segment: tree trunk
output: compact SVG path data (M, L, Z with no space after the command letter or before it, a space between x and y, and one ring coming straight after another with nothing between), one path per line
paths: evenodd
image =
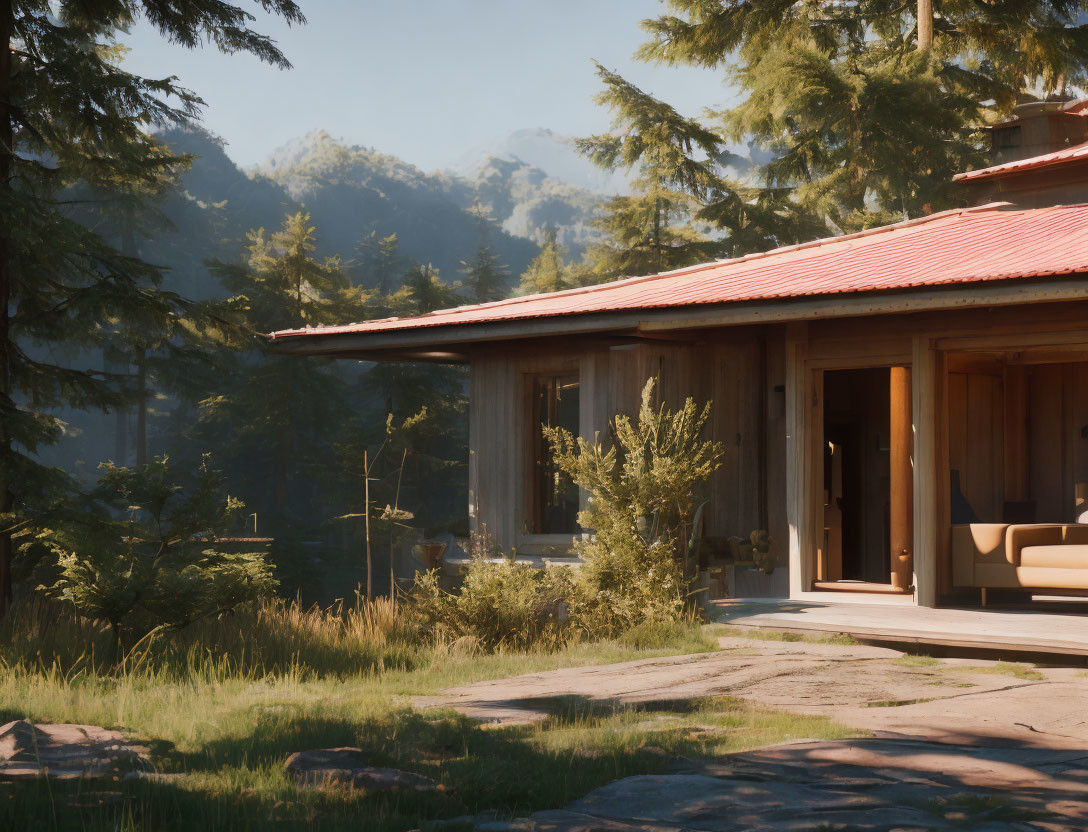
M932 0L918 0L917 9L917 39L918 51L927 50L931 48L933 39L933 4Z
M370 521L369 478L369 468L368 451L364 448L364 507L365 529L366 563L367 574L366 580L367 601L373 600L373 578L371 544Z
M11 267L10 234L5 217L10 215L7 210L0 210L0 456L0 514L10 513L14 507L14 498L9 481L9 464L13 452L12 439L4 415L14 408L11 374L10 310L11 302ZM11 52L14 23L13 3L0 3L0 207L9 204L13 166L14 127L11 108L13 62ZM10 524L0 520L0 616L6 614L12 600L11 567L13 548L11 533L5 530Z
M142 467L148 463L147 423L147 414L148 410L147 403L148 394L146 372L146 352L141 351L136 354L137 370L137 391L138 395L137 408L136 437L136 467Z

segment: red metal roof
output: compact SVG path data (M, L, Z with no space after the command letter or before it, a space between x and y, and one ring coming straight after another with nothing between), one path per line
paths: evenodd
M882 291L1049 276L1088 271L1088 204L1012 211L1004 202L978 207L951 211L884 227L646 277L631 278L605 284L438 311L415 317L382 319L355 324L274 332L273 339L342 334L381 333L420 328L695 305L780 300L813 296Z
M1049 153L985 168L956 174L952 181L961 182L978 181L1031 170L1054 166L1070 164L1088 160L1088 142Z

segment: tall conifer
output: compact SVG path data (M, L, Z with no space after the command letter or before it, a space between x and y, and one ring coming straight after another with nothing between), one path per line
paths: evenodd
M77 183L96 191L113 191L168 176L186 160L168 152L149 135L150 128L190 123L202 102L171 79L145 79L123 70L114 35L142 17L168 40L192 48L209 41L225 52L248 52L275 66L289 66L273 41L250 28L251 14L224 0L13 0L0 4L0 614L11 599L12 525L18 512L43 499L58 483L58 475L32 460L36 448L57 438L61 427L50 411L57 406L110 407L118 402L118 389L100 374L53 362L48 347L101 348L108 329L101 324L112 316L124 331L149 322L157 328L185 311L181 299L158 288L160 271L119 250L75 219L61 197L65 188ZM256 0L255 5L294 24L305 20L294 0Z
M615 132L578 140L578 149L602 169L634 171L633 195L614 197L605 204L606 213L599 223L606 236L604 241L591 247L586 261L591 265L583 275L583 282L596 282L622 276L635 276L668 270L710 258L716 245L690 222L705 200L723 186L715 166L721 137L695 120L686 117L599 64L596 69L605 87L596 100L614 114Z
M570 270L564 261L565 253L557 238L557 229L550 225L545 232L545 238L539 254L530 264L520 279L519 294L532 294L553 292L568 288L571 283Z

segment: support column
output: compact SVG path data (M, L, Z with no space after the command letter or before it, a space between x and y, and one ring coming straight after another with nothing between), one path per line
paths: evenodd
M813 430L812 420L806 417L814 406L809 397L808 373L805 364L807 349L807 326L803 324L788 324L786 335L786 480L787 498L786 507L789 530L789 597L796 598L812 588L812 580L815 573L812 525L810 521L813 510L809 485L809 431Z
M912 399L911 368L893 365L890 369L890 570L892 586L905 590L911 585L913 576L913 478L912 449Z
M913 480L914 512L913 534L915 599L918 606L934 607L937 599L937 553L939 476L948 477L947 468L941 473L938 469L939 415L940 411L937 392L937 352L931 348L928 336L920 335L913 339L912 382L912 411L914 450L914 476Z

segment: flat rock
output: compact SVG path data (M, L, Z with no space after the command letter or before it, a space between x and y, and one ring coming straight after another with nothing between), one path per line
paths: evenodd
M932 742L891 738L864 739L796 743L729 756L693 771L626 778L596 790L560 810L535 813L531 819L537 832L680 832L688 830L699 832L809 832L815 830L868 830L872 832L968 829L991 832L1088 829L1088 779L1083 755L1039 750L1016 755L1009 749L963 749Z
M0 726L0 780L33 779L44 775L61 779L114 776L134 771L145 771L151 769L148 748L128 742L120 732L91 725L69 724L36 724L21 719Z
M292 754L285 763L285 772L299 784L321 787L332 785L349 785L356 788L374 792L394 791L431 792L437 791L439 787L437 782L425 776L396 769L377 767L367 765L363 751L357 748L344 747L303 751Z

